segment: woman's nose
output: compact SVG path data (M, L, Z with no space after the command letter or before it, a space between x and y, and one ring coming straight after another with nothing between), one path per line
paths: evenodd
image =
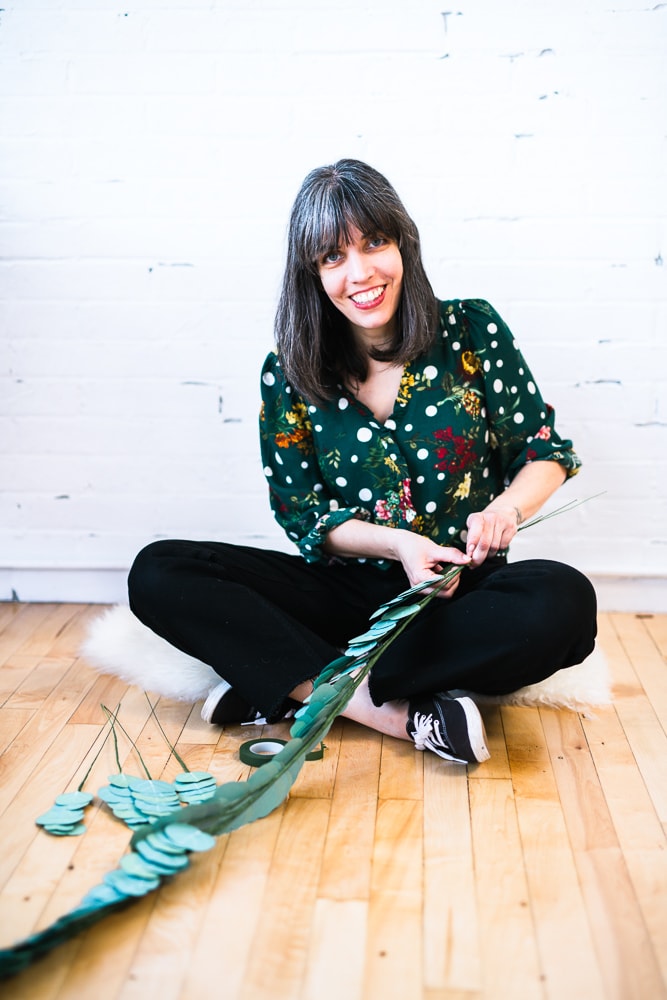
M365 254L356 250L352 250L348 252L348 280L355 283L359 283L368 279L373 272L373 267L370 258Z

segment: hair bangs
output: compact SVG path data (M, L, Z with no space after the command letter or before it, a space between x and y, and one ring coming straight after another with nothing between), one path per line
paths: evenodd
M400 226L390 205L378 202L375 198L364 198L362 193L345 184L343 178L333 178L332 183L315 192L300 246L303 256L303 263L312 270L316 270L321 258L330 252L350 243L352 239L352 231L356 229L365 237L381 235L400 243Z

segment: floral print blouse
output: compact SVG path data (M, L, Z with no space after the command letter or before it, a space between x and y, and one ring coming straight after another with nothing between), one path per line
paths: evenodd
M261 452L274 516L308 562L330 561L322 546L328 531L352 517L418 532L444 544L465 548L465 524L470 513L481 510L502 491L524 464L537 460L557 461L571 477L581 466L569 440L560 439L554 427L554 410L543 400L508 327L489 303L479 300L440 302L440 331L431 349L405 367L392 415L382 423L342 385L337 398L326 405L310 405L287 382L276 353L269 354L262 369L260 430ZM390 565L389 560L365 560L383 568Z

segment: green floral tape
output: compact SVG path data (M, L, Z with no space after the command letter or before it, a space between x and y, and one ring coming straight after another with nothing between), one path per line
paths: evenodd
M281 751L288 741L280 739L253 739L242 744L239 751L240 760L244 763L256 767L271 761L275 755ZM317 749L308 753L305 759L309 761L320 760L324 755L325 744L321 743Z

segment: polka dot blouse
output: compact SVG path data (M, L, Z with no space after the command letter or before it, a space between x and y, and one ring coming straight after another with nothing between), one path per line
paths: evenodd
M581 466L570 441L561 439L555 431L553 409L545 404L507 325L487 302L476 300L440 302L440 331L430 351L405 367L392 415L381 425L370 410L340 385L338 398L326 405L311 405L288 385L276 353L268 355L262 371L261 450L274 516L308 562L330 560L322 547L327 532L350 518L416 531L439 542L464 548L466 518L471 512L483 509L526 463L537 460L558 461L571 477ZM375 560L375 566L389 566L388 560Z

